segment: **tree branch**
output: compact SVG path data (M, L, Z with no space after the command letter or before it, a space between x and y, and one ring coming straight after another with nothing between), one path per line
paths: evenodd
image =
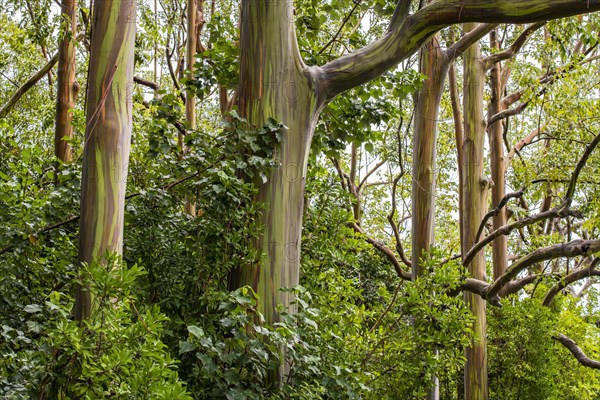
M452 62L461 55L466 50L472 45L478 41L492 30L498 26L498 24L480 24L472 30L463 35L460 39L448 48L445 52L446 57L448 62Z
M42 78L54 67L58 60L58 53L56 53L41 69L20 87L16 91L0 111L0 118L4 118L21 97Z
M468 2L464 0L446 0L432 3L413 14L405 17L408 10L407 0L398 2L397 9L386 34L381 38L357 51L343 56L320 67L313 67L313 72L318 82L320 95L323 101L329 101L340 93L374 79L417 51L426 41L438 31L449 25L470 22L495 23L526 23L543 21L586 13L600 10L600 0L522 0L518 2L473 0Z
M515 198L519 198L523 196L525 188L521 188L519 191L506 194L495 208L491 210L486 214L482 220L476 235L475 240L479 241L482 233L489 218L497 216L506 205L510 199ZM468 264L464 265L467 266Z
M367 173L364 177L360 182L358 186L358 192L360 193L368 178L374 173L382 166L385 164L386 160L383 160L379 162L369 171Z
M591 277L592 276L600 276L600 271L595 269L600 262L600 258L594 258L588 267L578 269L578 270L571 273L564 277L549 290L543 300L542 304L545 306L549 306L556 295L563 289L569 285L579 280Z
M504 274L494 281L487 290L485 297L489 299L497 296L501 289L522 271L528 267L541 261L549 260L564 257L572 257L584 255L590 255L600 251L600 240L582 240L578 239L567 243L553 245L539 249L523 257L511 265Z
M500 52L491 55L484 60L487 69L489 69L492 65L505 60L513 58L522 48L528 39L533 33L546 24L546 22L545 21L532 24L527 27L508 48Z
M569 205L572 201L574 194L577 181L581 171L587 162L592 153L600 142L600 132L594 138L586 147L584 153L578 162L572 175L566 194L566 200Z
M149 80L147 80L137 76L134 76L133 81L134 79L134 82L147 87L155 91L159 90L159 88L158 84Z
M600 362L592 359L588 357L578 345L573 340L562 334L558 334L558 336L553 336L553 339L559 342L568 349L581 365L591 368L596 369L600 369Z
M402 266L392 251L386 246L382 243L375 239L367 235L358 224L353 222L349 225L358 233L364 235L366 241L378 250L382 252L388 259L393 265L399 277L404 280L411 280L411 273L403 270Z
M578 216L579 213L570 209L563 203L557 207L545 212L543 212L533 216L529 216L522 219L498 228L473 246L466 255L463 262L465 266L469 264L480 250L490 243L496 238L502 235L508 235L514 230L523 228L532 225L550 218L562 218L568 216Z
M509 152L506 159L505 169L507 169L515 155L521 151L524 147L532 142L534 138L538 136L541 130L545 129L545 125L538 129L537 128L524 138L515 145L512 148Z

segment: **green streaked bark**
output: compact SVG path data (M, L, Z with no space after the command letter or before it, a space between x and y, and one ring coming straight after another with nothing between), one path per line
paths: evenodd
M283 132L283 140L276 150L279 166L270 170L266 184L260 183L256 200L267 204L268 210L263 213L264 235L256 241L255 245L261 252L261 257L253 264L232 272L229 283L232 288L249 285L259 294L258 310L264 315L267 323L278 322L279 318L276 308L278 304L290 305L289 293L280 293L279 288L295 286L299 281L299 262L304 189L309 148L318 113L319 104L310 68L306 67L300 57L294 30L292 1L266 2L251 0L242 2L241 29L241 73L238 104L240 115L247 119L251 125L261 127L270 116L280 121L287 127Z
M194 80L194 73L195 57L197 53L198 37L199 32L197 16L198 18L199 5L196 0L187 0L187 33L186 56L186 78L190 80ZM188 90L186 94L185 103L185 113L187 125L190 129L195 130L197 126L196 119L196 98L193 90ZM194 196L186 196L184 209L187 214L194 216L196 215L196 206ZM184 135L179 131L178 136L179 158L183 159L187 151L186 147L184 143Z
M415 280L425 273L421 260L424 254L428 252L434 241L435 177L437 122L444 83L448 65L446 56L439 46L439 38L437 34L421 49L419 71L428 76L417 95L415 107L413 147L412 214L412 279ZM436 376L432 383L432 387L426 396L427 400L439 400L439 381Z
M503 133L503 125L501 120L489 126L488 129L490 148L490 161L491 177L494 184L492 191L492 205L497 206L505 195L505 165L504 148L502 139ZM502 67L500 61L491 67L490 76L491 96L489 110L489 116L495 115L503 110L502 99L504 91L504 86L502 82ZM501 276L508 266L508 243L507 236L503 235L494 240L492 245L493 257L493 278L494 280ZM506 208L504 207L493 218L493 229L495 230L503 226L507 223L507 217ZM499 50L499 46L496 29L490 33L490 41L493 48Z
M89 66L89 76L87 97L86 124L82 178L79 250L79 262L88 262L101 257L108 251L120 254L122 249L124 205L132 124L132 106L130 93L133 82L134 46L135 34L135 2L128 0L105 0L100 2L95 2L93 10L94 19ZM75 316L79 321L88 317L91 309L91 297L84 287L79 287L76 296Z
M440 49L437 35L424 46L420 53L420 72L428 76L417 95L415 107L413 143L412 215L412 274L414 279L423 274L422 264L420 260L424 253L429 251L434 239L435 168L435 151L439 110L448 65L445 53Z
M591 0L585 4L575 0L522 0L517 6L507 1L490 2L478 0L466 3L462 0L437 1L409 16L410 1L399 1L387 33L380 39L362 49L339 58L321 67L306 67L300 57L294 31L293 0L273 1L241 0L240 59L240 83L237 101L239 113L257 128L263 125L269 116L282 121L287 127L283 133L284 139L277 149L280 165L269 173L267 184L257 183L259 190L256 200L266 202L268 209L263 215L264 233L254 244L262 255L253 264L232 272L229 280L232 288L250 284L260 296L258 310L265 315L266 321L271 323L280 320L276 308L278 304L290 305L290 296L279 292L280 288L298 284L300 239L302 224L303 196L309 147L316 121L323 105L344 91L376 78L416 51L439 30L451 24L476 21L487 22L523 22L544 20L600 10L600 0ZM481 190L472 187L467 193L484 193L480 172L476 186ZM465 221L473 216L472 202L465 201L468 212L464 214ZM468 138L463 146L470 152L473 145ZM463 164L464 169L473 177L473 172ZM467 242L463 240L464 255Z
M475 242L477 230L486 210L486 196L489 183L483 176L483 165L485 130L485 123L483 117L483 93L485 81L485 67L480 55L480 47L478 42L469 48L463 55L464 63L464 91L463 96L464 106L464 134L462 146L463 157L462 174L461 190L463 191L463 231L462 254L466 254ZM475 337L475 342L465 350L466 359L465 372L465 400L488 400L486 334L486 302L480 297L472 293L465 292L465 300L475 318L473 329ZM485 281L486 270L485 259L483 253L479 253L469 266L470 277ZM472 24L465 24L465 31L469 31L476 27Z
M55 154L57 158L63 162L70 162L72 159L72 150L65 139L69 139L73 136L72 117L72 111L75 105L76 96L79 88L75 80L75 48L74 43L76 35L76 12L77 0L62 0L61 7L61 14L64 19L61 25L64 29L62 32L62 39L59 44L58 55L58 61L57 82L58 84L55 129Z

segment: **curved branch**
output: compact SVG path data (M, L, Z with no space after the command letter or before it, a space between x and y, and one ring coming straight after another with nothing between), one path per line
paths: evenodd
M411 273L404 270L403 269L398 260L392 251L386 246L382 243L375 239L367 235L358 224L354 223L349 224L354 230L356 232L364 235L366 241L378 250L384 254L393 265L399 277L404 280L411 280Z
M577 164L573 173L567 190L566 197L566 201L570 204L572 200L575 190L577 180L581 171L587 162L591 154L600 142L600 133L594 137L594 139L587 145L584 153Z
M473 0L468 2L464 0L453 0L437 1L406 17L408 10L407 0L399 0L397 10L385 35L378 40L355 52L343 56L320 67L313 67L319 86L319 91L323 101L328 101L340 93L374 79L416 52L426 41L438 31L449 25L468 22L497 23L526 23L543 21L586 13L600 10L600 0L583 1L577 0L522 0L518 2Z
M4 118L21 97L42 78L54 67L58 60L58 53L56 53L41 69L20 87L16 91L0 111L0 118Z
M148 80L142 78L138 76L134 76L133 81L134 79L134 82L146 87L147 87L155 91L159 90L159 85L155 82Z
M360 194L361 190L366 183L368 178L374 173L382 166L386 163L386 159L382 161L378 162L371 170L367 172L363 179L360 182L357 189Z
M466 50L472 45L478 41L492 30L498 26L498 24L479 24L472 30L466 33L456 42L452 45L445 51L446 60L447 64L453 61L460 56Z
M522 271L532 265L542 261L565 257L572 257L584 255L590 255L600 251L600 240L574 240L567 243L553 245L539 249L523 257L514 263L507 269L505 273L493 282L488 289L486 295L486 299L494 298L500 291L505 286Z
M553 336L553 339L559 342L568 349L581 365L591 368L596 369L600 369L600 362L592 359L588 357L578 345L573 340L562 334L558 334L558 336Z
M549 306L556 295L563 289L569 285L579 280L591 277L592 276L600 276L600 271L596 270L596 266L600 263L600 258L595 258L588 267L582 268L578 270L571 273L563 278L550 289L544 298L542 304L545 306Z
M531 143L539 134L541 130L545 129L545 125L537 129L537 128L524 138L515 145L512 148L509 152L506 159L505 165L505 169L507 169L516 154L518 154L523 148Z
M533 33L546 24L546 22L545 21L532 24L527 27L508 48L500 52L491 55L484 60L487 69L498 62L513 58L522 48L528 39Z
M491 296L487 296L490 285L486 282L482 280L471 278L467 278L457 289L457 291L465 291L473 293L478 295L482 298L486 300L491 304L498 307L501 307L500 298L498 294ZM453 292L452 294L457 294Z
M523 196L525 188L521 188L519 191L506 194L495 208L491 210L486 214L482 220L476 235L475 238L476 241L479 241L482 233L488 220L492 217L497 216L506 205L510 199L515 198L519 198Z
M496 238L502 235L508 235L514 230L523 228L532 225L550 218L562 218L568 216L579 216L579 213L570 209L563 203L563 204L553 209L540 213L536 215L527 217L501 227L492 232L483 239L475 244L469 251L464 258L463 265L469 265L473 259L482 249Z
M487 121L487 125L490 126L499 121L506 118L517 115L521 114L527 107L531 101L525 101L516 107L505 110L498 113L494 115ZM542 89L544 90L539 91L537 95L538 97L544 94L547 88Z

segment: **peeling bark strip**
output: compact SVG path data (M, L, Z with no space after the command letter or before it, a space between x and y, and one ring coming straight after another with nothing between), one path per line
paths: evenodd
M76 27L76 12L77 0L61 0L61 12L62 16L68 24L65 25L58 51L58 61L57 82L58 84L55 129L55 156L63 162L68 162L72 161L72 150L65 140L73 137L72 116L72 111L75 106L75 102L79 87L75 79L75 46L74 46Z
M89 262L103 256L106 251L122 253L124 205L132 123L132 107L131 90L133 83L134 44L135 36L135 0L105 0L94 2L93 10L94 20L89 69L89 78L87 98L87 125L84 148L79 248L79 262ZM90 293L80 286L77 290L75 312L76 319L81 320L89 316L91 305Z

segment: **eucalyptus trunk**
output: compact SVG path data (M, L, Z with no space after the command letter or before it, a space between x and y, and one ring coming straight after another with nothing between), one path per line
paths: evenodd
M186 78L192 80L194 79L194 72L195 58L198 40L197 23L197 5L196 0L188 0L187 5L187 30L186 61ZM192 90L188 90L186 96L185 109L186 121L190 129L196 129L196 114L195 110L196 100L194 92ZM181 149L181 153L185 154L185 147L183 144L183 137L181 133L179 133L179 138Z
M446 56L439 46L439 35L435 35L420 51L420 57L419 71L427 76L415 99L415 108L413 146L412 215L412 279L415 280L426 272L423 267L422 258L429 251L434 241L435 179L436 149L437 125L439 110L447 68ZM427 400L439 400L439 380L435 376L431 389L426 396Z
M304 189L309 148L317 118L324 104L343 92L376 78L413 54L438 31L449 25L468 22L519 23L544 20L599 10L600 0L585 2L574 0L522 0L517 8L511 2L495 2L452 0L436 1L409 15L411 1L399 0L388 29L381 38L354 52L342 56L322 66L306 67L300 56L294 30L294 8L292 0L270 1L242 0L240 22L240 82L237 101L239 114L255 127L263 126L269 117L279 120L287 127L282 131L283 139L276 149L279 165L268 173L267 183L257 182L258 192L256 200L266 203L268 209L263 214L264 233L254 244L260 255L253 264L232 271L229 282L232 288L249 285L259 294L258 309L269 323L279 321L277 305L290 306L290 294L280 292L280 288L298 285ZM471 132L463 144L466 163L461 166L465 173L465 200L463 205L466 239L462 241L463 255L469 249L482 216L485 191L482 176L483 138L479 136L477 145L471 141L475 133ZM482 342L477 348L483 348L483 361L479 363L485 365L485 336L481 337L485 327L485 304L478 298L468 300L479 319L476 328ZM482 385L481 391L487 393L486 371L478 372L471 367L468 374L482 374L468 381ZM482 257L474 261L474 276L479 277L486 268ZM475 351L468 351L471 366L475 365L472 355L480 354ZM471 70L484 68L476 63L469 63ZM485 126L479 126L477 133L484 136ZM479 112L481 112L483 98L479 96ZM468 164L479 160L479 167ZM482 115L477 117L483 125ZM466 123L471 130L472 121Z
M195 58L197 52L198 38L198 23L197 19L199 10L197 0L187 0L187 33L186 56L186 78L190 80L194 80ZM188 89L186 94L185 103L185 113L187 125L190 129L195 130L197 126L196 121L196 97L193 90ZM196 208L194 196L186 196L184 209L187 214L194 216L196 215ZM184 141L184 135L179 131L178 136L179 155L180 159L184 158L187 150Z
M464 120L464 134L462 146L463 163L460 167L464 181L460 185L463 192L463 230L462 255L466 254L476 241L476 235L487 206L486 199L489 182L483 175L485 124L483 117L483 93L485 81L485 67L480 54L480 43L475 43L463 54L464 68L463 96ZM466 348L465 383L465 400L487 400L488 396L486 333L486 302L479 296L469 292L465 292L465 300L475 318L473 326L474 338L474 343ZM470 277L486 281L486 266L483 252L480 252L468 266ZM465 24L465 31L470 31L475 28L475 24Z
M501 120L489 125L488 129L490 148L490 161L491 177L494 184L492 188L492 205L497 206L505 195L505 160L503 140L503 124ZM489 110L489 116L495 115L504 110L502 100L504 90L504 86L502 76L502 67L500 61L491 66L490 75L491 96ZM506 235L501 235L492 242L493 264L493 279L495 280L505 272L508 267L508 240ZM493 231L507 224L507 212L505 206L493 218ZM499 50L500 48L497 36L497 31L493 30L490 34L490 43L493 49Z
M435 35L420 51L420 72L427 76L416 97L414 123L413 150L412 210L412 270L413 280L424 273L421 258L429 251L434 239L435 170L436 143L439 108L448 67L445 54L439 47L439 35Z
M90 262L101 259L107 252L122 254L124 205L131 137L132 117L131 89L133 84L135 26L135 2L114 0L94 1L92 36L88 76L86 123L81 191L80 235L79 240L79 262ZM81 320L89 316L91 308L91 296L85 287L78 287L76 298L75 313L76 319Z
M255 200L267 204L268 209L263 214L264 234L254 243L261 256L254 264L232 271L229 285L233 288L249 285L259 294L258 309L264 316L267 323L279 322L278 305L290 306L290 293L279 292L281 288L296 286L299 281L299 263L304 191L308 153L318 113L317 93L311 69L307 68L300 57L293 24L293 1L273 2L243 1L241 12L241 71L238 104L240 115L246 119L251 126L262 127L270 116L281 122L286 126L282 133L283 138L275 152L280 165L268 171L266 183L257 183L259 190Z
M75 79L75 47L77 19L76 14L77 0L62 0L61 5L61 13L62 17L61 30L61 40L58 47L57 98L55 129L55 154L57 158L63 162L68 162L72 161L72 150L67 141L73 136L72 115L72 111L75 106L76 97L79 87Z

